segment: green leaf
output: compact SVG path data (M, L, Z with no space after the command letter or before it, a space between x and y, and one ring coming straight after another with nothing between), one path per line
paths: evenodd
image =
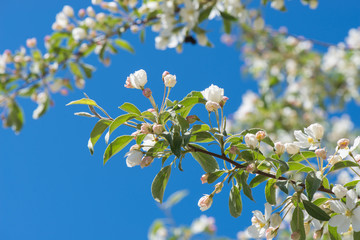
M116 129L127 121L136 117L138 115L130 113L129 114L125 114L118 117L110 124L109 130L105 137L106 144L107 142L108 144L109 138L112 132L116 130Z
M268 202L273 205L277 204L276 203L276 188L275 184L276 180L274 179L269 179L265 187L265 195L267 202Z
M220 12L220 13L224 20L233 21L237 21L237 18L226 12Z
M208 19L209 16L214 6L215 5L211 5L211 6L205 9L201 12L199 16L198 21L200 23L205 20Z
M173 134L175 135L173 136L172 141L170 145L171 150L174 154L176 157L180 158L181 154L181 148L183 140L181 136L177 134Z
M70 62L69 64L70 70L72 73L73 74L78 77L80 78L84 78L83 77L79 64L74 62Z
M355 232L354 230L353 235L353 239L355 240L359 240L360 238L360 232Z
M350 167L359 167L359 164L349 160L343 160L345 161L341 161L335 164L334 165L330 170L329 172L330 172L340 169Z
M316 154L314 152L308 151L303 151L305 152L298 153L293 155L289 160L290 161L300 161L298 162L305 160L304 157L307 159L316 157Z
M340 234L338 234L337 229L337 227L333 227L329 225L328 226L328 230L330 237L331 240L342 240L342 238Z
M208 125L204 124L200 125L193 125L192 129L191 130L192 134L199 132L205 132L211 129L210 128Z
M280 190L287 194L289 193L288 188L288 181L286 180L277 180L275 184L279 187Z
M211 173L219 169L219 166L215 158L207 154L199 152L191 152L191 153L194 158L201 166L205 172L210 173ZM194 144L190 144L193 146L201 149L206 150L206 149L199 145Z
M360 180L356 180L349 182L344 185L344 187L349 188L347 189L352 189L356 187L357 184Z
M303 200L303 204L305 209L308 213L311 216L321 221L328 221L330 220L330 216L319 207L312 203L311 201Z
M314 199L313 204L316 204L314 205L319 206L324 203L328 201L330 199L326 198L319 198L315 200Z
M94 106L98 106L95 101L87 98L84 98L79 100L73 101L71 102L66 105L66 106L78 104L87 105Z
M229 199L229 206L230 214L234 217L236 218L240 216L242 211L242 203L241 196L239 190L239 188L235 186L233 186L230 192Z
M16 132L20 132L21 128L22 129L24 122L24 116L23 111L19 105L13 100L10 100L8 106L9 112L5 123L6 127L10 127Z
M214 139L212 135L210 133L206 132L198 132L196 133L191 135L190 142L194 142L201 143L210 142L214 141Z
M92 65L81 63L80 65L85 74L85 75L87 78L91 78L92 76L92 72L96 70L95 69Z
M207 181L210 184L214 182L226 172L222 170L218 170L216 171L215 171L209 174Z
M103 158L103 163L106 164L106 163L109 159L120 151L125 147L132 141L134 137L132 136L126 135L122 135L124 136L117 137L113 142L109 144L105 151Z
M304 225L304 216L302 211L300 207L298 206L297 206L294 211L292 217L291 224L290 222L292 232L298 232L300 235L300 240L305 240L306 238L305 230Z
M254 177L250 182L249 186L252 188L256 187L257 186L268 179L268 177L262 175L258 175Z
M127 102L125 103L119 107L121 109L129 113L133 113L138 115L139 117L141 114L141 112L134 104L128 103Z
M130 52L130 53L134 53L135 52L133 48L130 43L122 39L116 39L115 42L115 44L119 46L121 48Z
M247 183L248 173L244 172L241 175L240 180L241 178L241 186L242 184L244 194L251 200L255 202L255 201L252 195L252 191L250 187Z
M92 155L94 152L94 147L96 143L105 130L106 130L111 123L111 120L101 119L95 125L90 135L90 138L88 143L88 147Z
M321 176L318 176L314 171L309 173L308 173L306 178L305 181L305 186L308 197L310 201L312 200L313 196L318 189L321 185Z
M171 170L171 165L170 165L161 169L159 173L157 174L152 183L151 189L152 195L155 201L162 203L163 199L164 192L170 176Z

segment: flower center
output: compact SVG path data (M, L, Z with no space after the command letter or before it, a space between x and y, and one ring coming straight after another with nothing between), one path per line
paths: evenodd
M309 139L307 139L310 144L314 144L314 142L315 142L313 138L309 137L307 138Z
M352 216L352 212L350 210L346 210L345 213L346 216L348 217Z

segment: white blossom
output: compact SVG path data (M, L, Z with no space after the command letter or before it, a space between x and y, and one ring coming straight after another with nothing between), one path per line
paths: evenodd
M348 37L346 38L346 42L349 47L350 48L355 49L359 49L360 47L360 29L351 29L350 28Z
M137 89L141 89L144 88L144 87L147 82L147 76L146 72L142 69L136 71L132 74L130 74L130 82L132 87Z
M201 215L200 218L194 220L191 225L191 231L194 235L195 234L201 233L207 230L215 230L215 219L212 217L208 217L204 215Z
M271 214L272 208L270 204L269 203L265 203L265 213L263 214L259 211L257 210L253 211L253 216L251 220L252 222L252 226L248 227L247 232L248 230L249 235L254 238L261 238L265 236L266 229L269 227Z
M171 74L167 74L164 78L164 83L166 87L172 87L170 88L174 87L177 82L176 80L176 76Z
M199 12L198 10L199 6L199 2L196 0L184 0L185 6L185 7L180 10L180 14L182 21L188 24L188 28L193 28L196 24L199 16Z
M245 141L246 145L254 149L258 144L259 143L256 137L256 135L249 133L248 132L245 136Z
M62 12L67 16L69 17L73 17L74 15L74 11L72 7L68 5L65 5L63 8Z
M287 153L291 155L299 153L300 149L298 145L293 143L285 143L285 146Z
M345 158L351 153L359 146L360 142L360 136L359 136L355 138L353 146L350 148L347 146L344 148L338 150L339 155L344 159Z
M214 102L219 103L223 100L224 94L224 89L220 88L217 86L212 84L210 87L201 92L203 96L207 101L211 101Z
M324 131L323 127L319 124L313 124L308 127L309 128L304 128L304 134L302 131L298 130L294 131L295 139L296 137L297 141L293 142L301 148L309 148L309 150L314 150L319 147L320 143L319 140L322 138Z
M77 27L78 28L74 28L72 31L72 35L75 41L79 41L85 39L87 34L85 30L83 28Z
M335 184L335 185L332 189L332 191L336 194L334 195L338 198L342 198L345 197L346 193L347 193L347 189L340 184Z
M137 150L132 150L125 154L126 158L126 163L128 167L133 167L139 165L140 165L143 155L143 153L141 151Z

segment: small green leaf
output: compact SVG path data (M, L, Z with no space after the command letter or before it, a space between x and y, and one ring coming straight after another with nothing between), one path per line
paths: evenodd
M338 234L337 229L337 227L333 227L329 225L328 226L328 230L330 237L331 240L342 240L342 238L340 234Z
M306 178L305 181L305 186L308 197L310 201L312 200L313 196L318 189L321 185L321 176L320 176L313 171L313 172L308 173Z
M87 78L91 78L92 77L92 73L96 70L95 69L92 65L81 63L80 65L85 74L85 75Z
M205 132L211 129L210 128L208 125L204 124L200 125L193 125L192 129L191 130L192 134L199 132Z
M335 164L334 165L330 170L329 172L330 172L344 168L351 167L359 167L359 164L349 160L343 160L345 161L341 161Z
M237 18L226 12L220 12L220 13L224 20L233 21L237 21Z
M344 185L344 187L349 188L347 189L352 189L356 187L357 183L360 182L360 180L355 180L350 182L349 182Z
M294 161L299 162L305 160L304 157L307 159L317 157L315 153L310 151L303 151L303 152L296 154L295 154L289 159L289 163L290 161Z
M116 39L115 42L115 44L119 46L121 48L130 52L130 53L134 53L135 52L133 48L130 43L122 39Z
M236 218L240 216L242 211L242 203L241 196L239 190L239 188L235 186L233 186L230 192L229 199L229 206L230 214L234 217Z
M88 147L90 151L90 152L92 155L94 151L94 147L96 143L105 130L106 130L111 123L111 120L101 119L95 125L90 135L90 138L88 143Z
M103 158L103 163L106 164L106 163L109 159L120 151L125 147L132 141L134 137L132 136L126 135L122 135L124 136L117 137L113 142L109 144L105 151Z
M258 175L254 177L250 182L249 186L252 188L256 187L257 186L268 179L268 177L262 175Z
M205 20L208 19L209 16L214 6L215 5L211 5L211 6L207 8L202 11L201 12L199 15L198 22L200 23Z
M171 165L170 165L161 169L159 173L157 174L152 183L151 189L152 195L155 201L162 203L163 199L164 192L170 176L171 172Z
M222 170L217 170L219 171L215 171L211 173L210 173L207 179L207 182L210 184L214 182L226 172Z
M354 230L353 235L353 239L355 240L359 240L360 238L360 232L355 232Z
M109 138L112 132L116 130L116 129L127 121L131 119L136 117L138 115L130 113L129 114L125 114L118 117L112 122L109 128L109 130L105 137L106 144L107 142L108 144Z
M330 216L319 207L312 203L311 201L303 200L303 204L305 209L308 213L311 216L321 221L328 221L330 220Z
M268 202L273 205L277 204L276 203L276 191L275 184L276 180L274 179L269 179L265 187L265 195L267 202Z
M66 105L66 106L78 104L87 105L94 106L98 106L95 101L87 98L84 98L79 100L73 101L71 102Z
M138 115L139 117L141 114L141 112L134 104L128 103L127 102L125 103L119 107L121 109L129 113L133 113Z
M241 178L241 186L242 184L244 194L251 200L255 202L255 201L252 195L252 191L250 187L247 183L248 173L244 172L241 175L240 180Z
M306 238L305 230L304 225L304 216L302 211L300 207L298 206L297 206L294 211L292 217L291 224L290 222L292 232L298 232L300 235L300 239L298 240L305 240Z
M79 64L74 62L70 62L69 64L70 70L74 75L80 78L84 78L83 77Z
M215 158L207 154L199 152L191 152L191 153L194 158L201 166L205 172L210 173L211 173L219 169L219 166ZM191 144L192 146L206 150L206 149L199 145L193 144Z

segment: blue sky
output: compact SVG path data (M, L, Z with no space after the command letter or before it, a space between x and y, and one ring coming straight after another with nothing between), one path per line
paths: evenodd
M26 124L20 135L16 135L10 130L0 129L0 239L145 239L149 227L154 219L164 217L151 196L150 188L153 178L160 169L160 164L155 162L151 167L144 169L126 167L124 155L126 151L121 152L103 167L102 156L106 145L101 139L95 147L95 153L92 157L87 148L87 141L95 120L73 116L74 112L87 110L81 106L65 107L68 102L82 97L82 92L78 90L70 93L67 97L54 96L55 106L43 117L36 121L31 119L32 110L36 108L36 104L26 101L22 101L26 114ZM95 58L88 60L97 67L93 79L89 80L84 91L114 116L122 113L116 108L126 101L141 105L143 111L149 107L139 91L126 89L123 85L127 75L141 68L147 70L149 81L148 85L157 99L161 100L163 87L160 74L165 70L177 75L178 83L171 93L171 99L181 98L192 90L203 90L211 84L217 84L225 89L225 95L230 98L226 106L226 111L228 115L235 111L241 102L241 94L256 86L255 82L241 75L240 68L242 63L237 48L223 46L219 41L221 26L212 23L211 41L215 43L215 49L185 46L183 54L178 54L174 51L157 51L154 47L153 35L149 32L145 44L140 44L137 36L127 38L135 45L136 53L132 55L124 52L112 57L111 66L106 68L98 64ZM288 1L288 13L281 13L268 8L264 10L267 23L275 27L286 25L290 33L335 43L343 40L350 28L360 26L359 10L360 6L356 0L342 2L333 0L321 1L317 10L313 12L296 1ZM0 52L6 49L14 50L25 44L25 40L30 37L37 37L40 43L46 34L51 33L51 25L63 5L68 4L78 10L89 5L91 0L54 1L38 0L13 0L0 2ZM190 224L192 219L202 214L197 206L198 199L205 193L212 192L213 186L201 185L200 178L203 173L200 167L190 156L183 161L184 173L174 168L165 194L165 198L177 190L188 189L191 193L175 209L173 213L178 224ZM228 186L225 191L217 196L213 205L205 214L216 217L219 235L225 235L235 238L237 232L244 229L250 224L251 212L256 209L263 211L263 191L255 191L258 201L255 205L243 196L244 208L242 216L237 219L232 218L228 211ZM128 134L132 131L122 127L116 134Z

